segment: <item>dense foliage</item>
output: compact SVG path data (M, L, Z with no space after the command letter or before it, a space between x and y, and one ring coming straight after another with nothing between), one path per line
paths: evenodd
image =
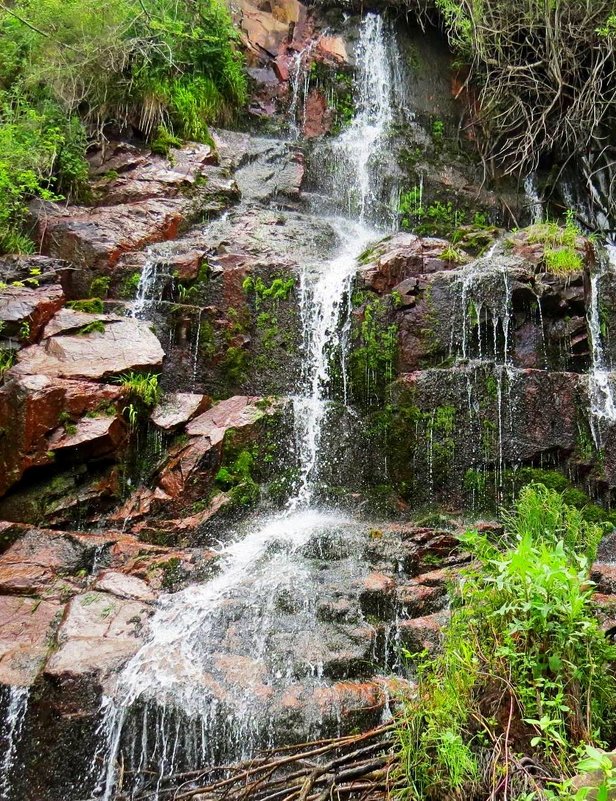
M436 8L461 61L469 70L470 81L478 102L473 104L483 134L480 138L487 164L499 163L509 171L530 172L544 155L564 160L594 147L601 152L605 147L616 116L616 62L614 52L616 29L616 3L612 0L524 0L514 3L509 0L417 0L416 5L428 10Z
M104 4L96 0L18 0L8 6L0 5L0 250L24 249L28 242L20 235L26 200L31 196L78 195L84 192L87 170L84 157L87 137L97 137L109 124L120 130L128 128L163 150L178 137L207 141L209 123L226 120L246 100L246 82L241 58L236 48L236 33L223 0L110 0Z
M593 609L589 570L603 529L584 520L583 512L565 504L559 494L539 484L523 488L514 514L505 516L505 536L494 542L488 535L470 530L462 540L475 559L459 585L441 656L425 660L419 671L418 698L407 707L399 726L402 796L412 799L475 798L541 799L574 797L566 782L558 784L559 777L571 776L583 754L595 754L593 747L610 743L614 735L616 686L612 666L616 650L601 630Z

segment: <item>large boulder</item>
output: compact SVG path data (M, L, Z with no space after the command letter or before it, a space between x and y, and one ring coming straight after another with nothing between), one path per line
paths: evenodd
M73 598L69 603L57 635L58 647L47 662L45 669L46 675L62 679L68 678L90 680L92 676L103 676L118 668L138 650L144 635L143 629L151 612L149 606L141 601L123 599L116 595L94 591Z
M42 375L61 378L83 378L99 380L131 370L160 369L165 354L157 338L146 323L133 319L124 318L105 325L103 331L94 331L88 334L60 335L47 338L42 344L26 348L18 354L18 363L9 371L9 376Z

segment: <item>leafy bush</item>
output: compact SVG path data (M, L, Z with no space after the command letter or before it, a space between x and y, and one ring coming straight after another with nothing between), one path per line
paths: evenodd
M60 189L69 193L78 191L88 173L83 154L79 155L80 128L79 123L73 119L57 119L57 114L47 105L41 110L32 107L23 98L0 91L0 252L11 251L32 251L34 245L23 233L23 225L28 212L27 201L34 196L53 200ZM54 183L54 175L59 175L58 180Z
M501 797L498 790L509 786L510 798L552 798L548 777L570 777L583 747L606 744L614 736L616 684L612 669L616 648L606 639L593 612L589 571L603 529L584 520L580 511L565 504L561 495L539 484L523 488L514 513L504 515L505 535L499 543L476 531L466 532L461 541L476 559L458 588L450 623L445 632L442 654L420 664L417 699L408 704L398 724L402 796L417 799ZM522 754L530 757L537 770L524 771Z

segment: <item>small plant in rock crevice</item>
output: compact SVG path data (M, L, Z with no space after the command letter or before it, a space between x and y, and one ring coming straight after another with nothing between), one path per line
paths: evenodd
M144 406L149 408L154 406L159 401L160 395L159 378L157 374L148 373L142 374L131 371L119 377L117 381L125 391L127 395L131 396L141 402Z
M0 381L2 381L6 372L14 365L16 357L15 351L11 349L0 349Z

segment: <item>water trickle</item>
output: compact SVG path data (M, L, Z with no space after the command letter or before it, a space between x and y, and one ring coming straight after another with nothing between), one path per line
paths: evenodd
M26 687L11 686L7 691L9 695L6 712L1 731L1 739L4 751L0 756L0 801L9 801L12 797L12 781L18 745L27 712L30 690Z
M616 262L616 246L607 245L606 252L608 257L601 260L599 270L590 276L590 294L587 318L591 349L591 367L588 374L588 384L590 403L590 422L594 440L597 447L601 447L602 426L616 424L616 404L611 383L611 373L607 364L604 351L601 327L599 294L601 277L605 272L610 270Z
M159 261L156 253L149 247L145 252L145 256L146 260L140 276L136 292L131 311L131 317L138 319L143 319L150 304L155 301L155 294L157 286L158 271Z
M536 174L533 172L526 176L523 186L526 199L526 206L533 224L542 222L543 218L543 202L539 194Z
M200 344L201 328L203 309L199 308L196 317L196 331L194 337L194 344L192 362L192 385L194 390L197 380L198 365L199 355L199 348Z
M322 38L328 31L324 30L316 39L312 40L302 49L295 54L290 71L289 81L291 88L291 99L288 110L288 123L290 136L294 141L299 138L304 128L306 116L306 110L310 81L311 56Z

